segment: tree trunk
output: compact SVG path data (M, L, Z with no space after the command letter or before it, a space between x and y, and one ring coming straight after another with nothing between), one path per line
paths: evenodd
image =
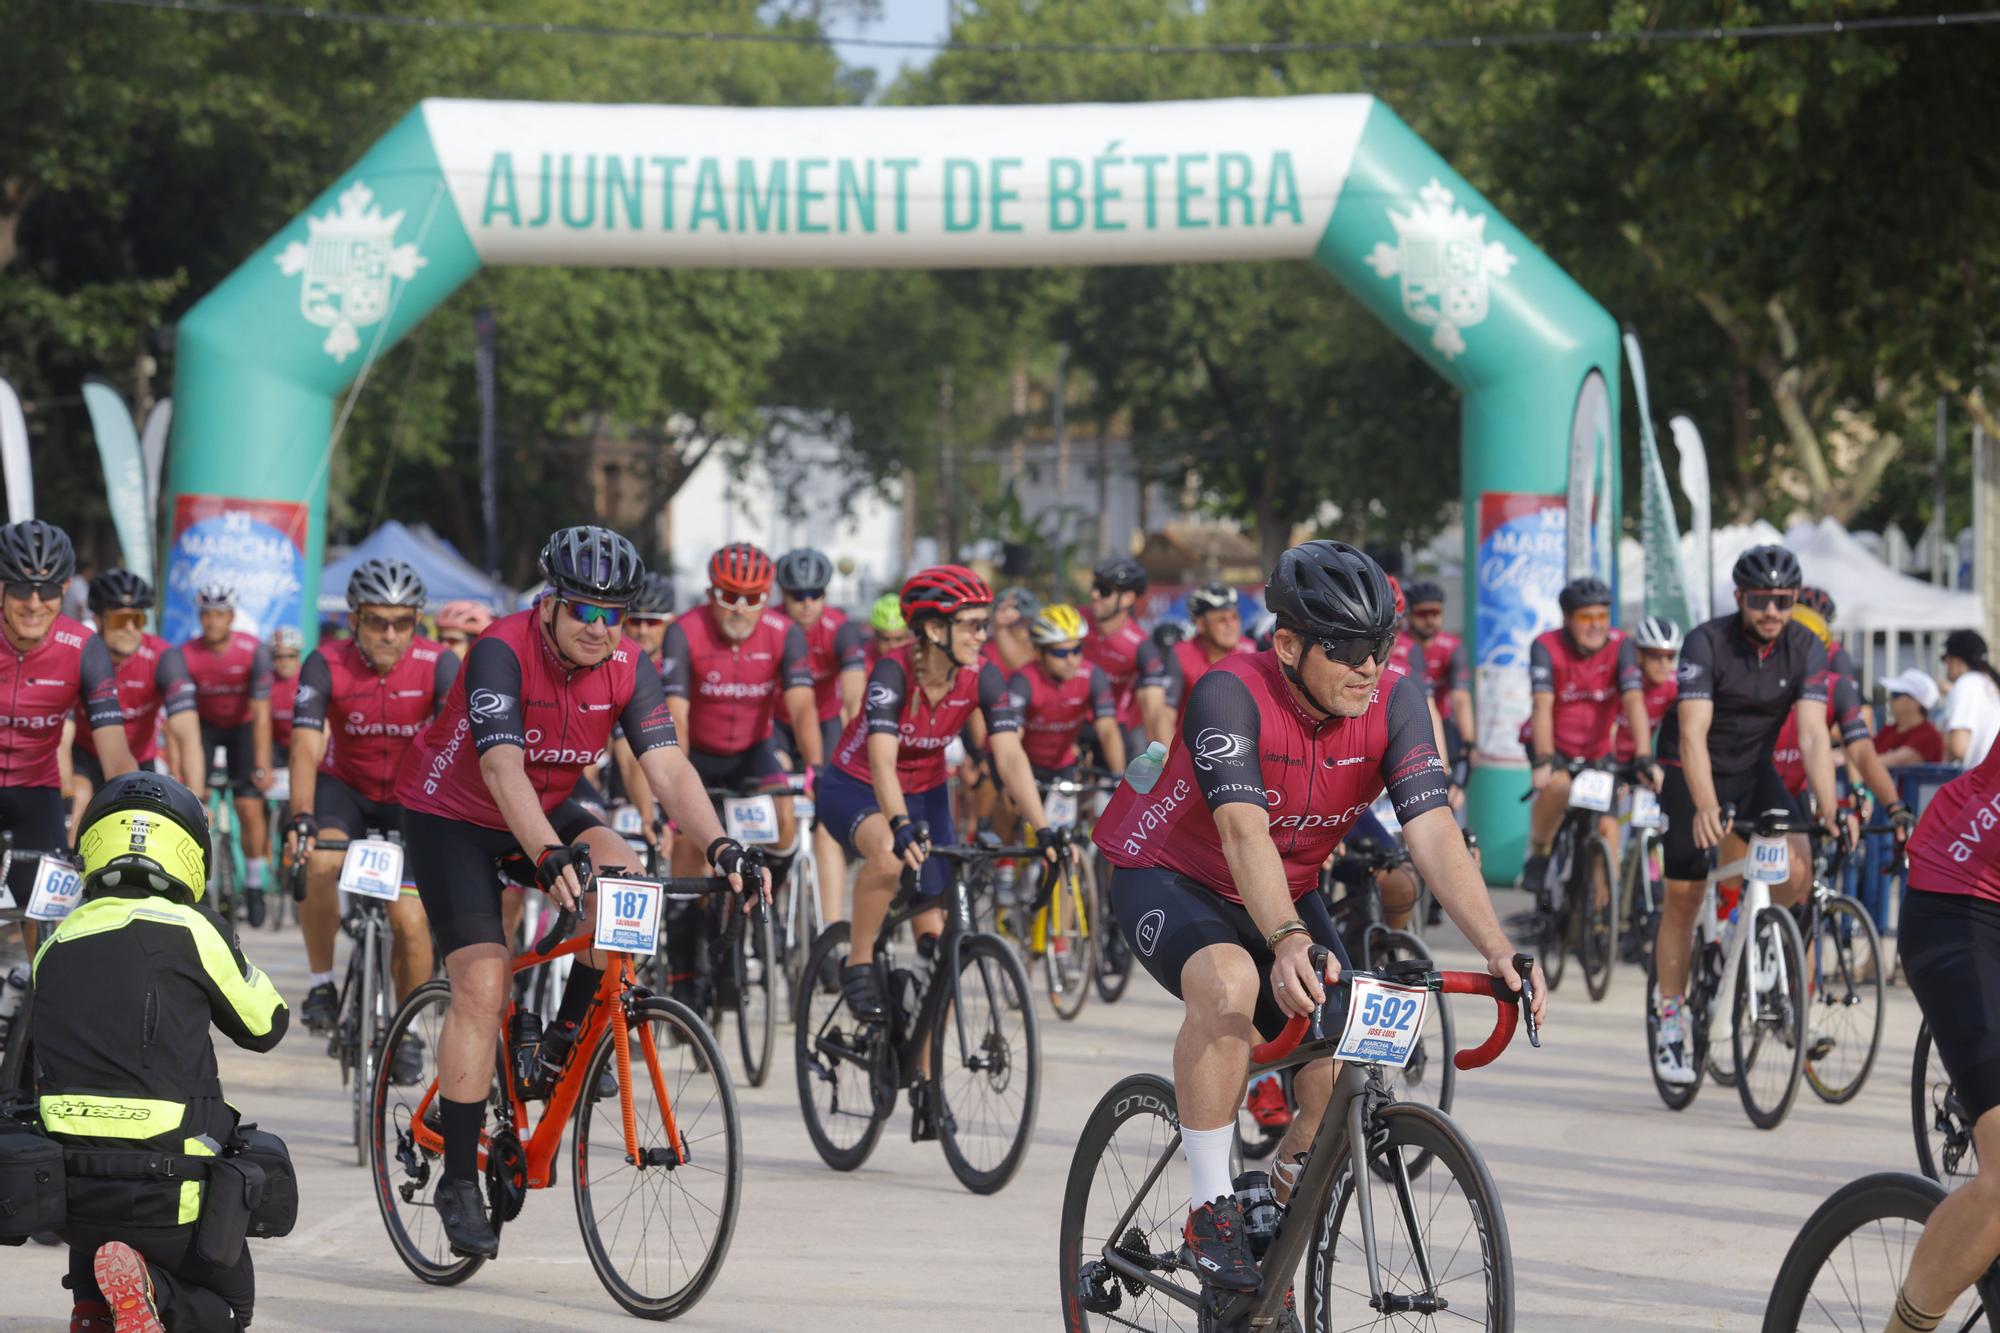
M1109 431L1108 418L1100 414L1096 436L1096 496L1097 504L1095 549L1099 557L1111 553L1113 548L1109 507ZM1129 545L1129 533L1126 542L1117 544L1121 550Z
M11 176L0 181L0 272L4 272L18 255L18 227L20 219L34 193L25 177Z

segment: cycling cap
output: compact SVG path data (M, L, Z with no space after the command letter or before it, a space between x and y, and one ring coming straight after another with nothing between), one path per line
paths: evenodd
M116 609L147 609L153 607L155 601L153 589L145 579L129 570L113 569L100 574L91 582L88 594L88 607L94 614Z
M206 812L191 791L172 779L152 772L138 771L110 779L91 801L82 818L77 846L82 859L86 894L105 888L141 888L199 903L204 893L211 846Z
M1563 615L1569 615L1581 608L1595 606L1609 606L1613 600L1610 586L1602 580L1593 576L1583 576L1568 583L1559 593L1559 604Z
M1153 629L1150 637L1157 648L1163 653L1171 652L1178 644L1186 640L1190 634L1190 627L1179 620L1163 619Z
M1797 589L1802 583L1802 572L1796 556L1785 547L1773 544L1750 547L1739 556L1732 570L1735 588L1747 590Z
M921 571L907 580L901 592L899 603L905 622L913 623L922 615L952 616L961 610L978 606L990 606L995 598L990 585L974 571L959 565L937 565Z
M61 529L43 521L31 519L0 526L0 582L59 582L69 579L75 572L75 555L69 536Z
M868 623L873 631L884 634L895 634L903 632L908 628L901 609L899 594L894 593L884 593L874 602Z
M1801 586L1799 593L1798 603L1818 613L1830 626L1836 618L1836 606L1833 598L1825 589L1813 586Z
M707 566L711 588L733 596L766 596L774 577L774 566L769 556L760 548L750 543L741 542L728 545L715 552Z
M1683 631L1672 618L1657 615L1644 617L1634 629L1635 646L1642 650L1654 650L1678 652L1683 642Z
M1042 605L1038 597L1026 587L1014 585L1000 591L997 600L1003 603L1012 603L1023 619L1032 620L1042 611Z
M347 600L351 610L366 605L422 608L425 602L425 589L421 577L413 567L402 561L388 558L372 558L359 565L350 577L347 589Z
M441 630L461 631L471 635L477 635L493 622L494 616L490 608L484 603L468 599L458 599L446 603L437 610L435 617L437 627Z
M1343 542L1315 539L1290 548L1281 555L1266 587L1266 606L1285 627L1310 636L1329 639L1379 638L1393 631L1396 615L1389 579L1374 558Z
M539 563L542 574L558 595L612 604L628 603L639 588L645 565L632 543L621 535L601 526L579 525L556 531L550 536L541 553Z
M1093 570L1093 584L1110 586L1117 591L1144 592L1148 585L1147 576L1142 566L1131 556L1116 555L1100 561Z
M1090 628L1078 608L1068 603L1056 603L1041 609L1030 626L1031 643L1038 648L1085 639Z
M273 630L269 638L270 645L274 650L298 652L303 648L303 633L295 626L279 626Z
M673 614L676 603L675 585L669 575L649 571L644 577L640 587L629 605L629 613L636 617L663 618Z
M794 594L825 590L834 573L832 561L817 549L801 548L786 553L776 561L776 579L781 589Z
M1431 580L1413 580L1405 586L1404 591L1407 602L1410 607L1429 605L1442 605L1445 599L1441 585Z
M198 610L234 610L238 604L236 590L230 585L212 582L199 587L196 594Z
M1238 595L1235 589L1226 585L1217 584L1196 587L1187 594L1187 608L1190 616L1197 617L1205 613L1217 611L1233 611L1238 609Z

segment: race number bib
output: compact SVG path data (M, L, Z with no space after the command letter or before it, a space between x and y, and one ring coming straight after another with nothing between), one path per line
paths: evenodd
M597 949L636 955L652 955L657 951L662 892L657 881L600 877L596 881L598 908L594 944Z
M1615 786L1613 775L1609 771L1600 769L1586 769L1573 776L1568 804L1573 808L1582 808L1602 813L1611 810Z
M1347 1020L1336 1053L1337 1059L1402 1068L1408 1064L1421 1031L1429 997L1427 989L1394 984L1367 977L1355 977Z
M612 812L614 831L622 836L633 838L643 836L643 818L637 807L628 803L620 803Z
M1781 837L1752 837L1745 878L1769 884L1782 883L1789 877L1789 850L1787 838Z
M81 871L54 856L43 856L40 861L26 914L29 918L44 921L60 921L75 907L80 898L82 883Z
M806 794L807 776L804 772L789 774L788 782L793 795L793 806L795 818L802 826L811 825L816 813L816 805L812 797Z
M396 900L401 890L404 853L401 845L381 839L364 839L350 843L343 860L338 885L343 893L384 900Z
M1656 794L1643 787L1635 787L1632 797L1631 822L1634 827L1649 829L1662 829L1666 823Z
M1057 829L1071 828L1076 824L1078 813L1078 803L1074 791L1054 790L1049 793L1044 803L1049 827Z
M729 837L745 845L776 843L778 833L775 801L769 795L727 799L723 802L725 829Z
M290 780L289 767L279 766L272 771L272 786L264 795L266 800L273 803L287 803L290 799Z

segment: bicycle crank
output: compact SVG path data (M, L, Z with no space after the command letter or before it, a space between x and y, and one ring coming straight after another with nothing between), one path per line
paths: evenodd
M515 1220L521 1210L528 1190L527 1161L523 1147L513 1129L502 1129L488 1137L487 1166L489 1206L494 1224Z

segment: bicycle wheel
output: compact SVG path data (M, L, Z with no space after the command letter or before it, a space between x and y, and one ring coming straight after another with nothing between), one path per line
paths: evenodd
M815 1149L829 1166L839 1171L854 1171L866 1161L879 1139L886 1119L875 1108L873 1071L886 1035L882 1024L860 1022L848 1009L837 983L823 984L820 978L837 976L849 953L850 923L837 921L823 931L811 952L805 974L808 979L795 1012L795 1078L804 1120Z
M1135 961L1130 947L1118 925L1112 905L1110 866L1094 850L1088 858L1093 866L1092 875L1097 891L1095 930L1099 943L1093 981L1099 998L1105 1003L1115 1003L1123 994L1129 981Z
M1952 1191L1977 1176L1978 1166L1972 1123L1951 1082L1950 1076L1936 1053L1928 1023L1921 1025L1915 1048L1911 1080L1911 1109L1919 1166L1923 1175Z
M1064 1021L1072 1021L1079 1015L1088 998L1095 969L1095 948L1090 909L1096 897L1089 878L1090 870L1087 860L1076 870L1062 874L1055 886L1041 923L1043 949L1041 963L1052 1008Z
M1615 960L1617 924L1615 897L1616 884L1609 847L1602 835L1594 835L1584 840L1578 864L1580 873L1572 875L1571 893L1576 899L1573 908L1579 923L1577 949L1586 988L1592 1002L1601 1001L1607 993Z
M1652 878L1653 857L1658 835L1651 830L1633 830L1621 872L1618 953L1623 961L1643 966L1650 957L1657 928L1657 917L1652 906L1654 898Z
M1645 998L1646 1062L1661 1100L1671 1110L1682 1111L1693 1102L1709 1069L1709 1042L1706 1000L1698 997L1695 991L1702 983L1699 974L1705 962L1699 952L1691 961L1690 990L1683 1006L1683 1030L1692 1048L1688 1053L1695 1076L1694 1082L1684 1085L1669 1084L1660 1078L1654 1060L1659 1028L1659 997L1656 958L1650 954L1646 960L1647 983Z
M1428 1105L1444 1113L1451 1109L1457 1071L1452 1059L1456 1049L1451 1007L1442 996L1432 996L1410 1063L1402 1070L1386 1068L1382 1072L1397 1101ZM1434 961L1426 946L1412 934L1399 930L1383 932L1372 946L1369 970L1380 969L1400 962L1417 960ZM1409 1157L1411 1173L1419 1174L1430 1164L1429 1154L1419 1152ZM1382 1171L1389 1168L1385 1159L1370 1163Z
M783 1018L788 1020L797 1009L806 963L817 935L814 925L818 918L819 870L810 831L802 831L799 849L781 899L774 901L771 910L783 924L778 931L778 947L783 958L785 981Z
M1906 1173L1886 1172L1859 1178L1836 1191L1818 1207L1797 1236L1778 1271L1761 1326L1764 1333L1818 1333L1822 1330L1879 1330L1887 1324L1903 1281L1909 1256L1928 1218L1946 1192L1938 1183ZM1938 1327L1942 1330L1969 1330L1982 1324L1977 1288L1962 1296Z
M1026 973L1013 951L994 936L971 934L959 939L956 975L932 981L950 988L929 1036L931 1101L940 1143L953 1174L972 1192L989 1195L1004 1187L1017 1171L1029 1146L1037 1110L1040 1070L1038 1026Z
M735 1017L746 1080L753 1087L763 1087L771 1071L778 1011L777 978L780 970L772 918L767 911L755 912L736 931L729 965L735 970Z
M356 1165L367 1165L370 1100L378 1056L376 1045L386 1026L378 1010L383 1000L377 954L380 944L377 929L371 923L364 926L355 953L360 969L359 983L360 987L353 1042L352 1065L352 1103L355 1137Z
M1510 1243L1496 1185L1480 1157L1449 1117L1426 1106L1398 1102L1381 1109L1366 1133L1370 1171L1355 1174L1345 1160L1335 1164L1336 1191L1323 1205L1302 1277L1304 1328L1314 1330L1481 1328L1503 1333L1513 1328L1514 1286ZM1384 1296L1442 1297L1448 1307L1428 1314L1414 1310L1376 1312L1370 1309L1371 1283L1355 1191L1357 1178L1370 1190L1375 1237L1374 1276ZM1406 1165L1419 1152L1435 1158L1435 1167L1418 1177ZM1351 1159L1352 1144L1342 1154Z
M654 995L633 1005L628 1027L608 1029L585 1070L575 1114L572 1181L579 1226L591 1264L608 1292L629 1314L659 1320L677 1317L694 1306L712 1283L727 1255L741 1199L742 1137L731 1079L714 1036L689 1007L669 998ZM621 1041L629 1057L628 1069L620 1071L618 1097L592 1096L606 1067L617 1060ZM623 1115L629 1085L640 1162L629 1161Z
M417 1107L428 1098L427 1124L441 1133L441 1111L436 1094L436 1057L451 993L447 981L435 980L414 990L389 1026L371 1093L371 1120L368 1140L373 1189L392 1247L411 1272L427 1283L452 1286L467 1279L485 1260L454 1255L437 1220L432 1194L442 1174L442 1152L431 1152L416 1143L411 1122ZM387 1076L398 1048L408 1033L421 1036L427 1048L423 1080L410 1088L397 1088Z
M1800 1085L1804 1061L1805 978L1803 952L1798 929L1788 909L1772 906L1758 912L1752 937L1739 966L1732 1009L1731 1046L1736 1068L1736 1087L1747 1115L1759 1129L1775 1129L1789 1111Z
M1885 974L1878 932L1862 905L1847 895L1833 895L1813 917L1813 937L1807 941L1808 992L1805 1076L1816 1095L1828 1103L1841 1104L1857 1095L1870 1075L1879 1051L1885 1007Z
M1059 1281L1065 1333L1084 1333L1093 1326L1091 1315L1101 1315L1095 1326L1165 1331L1196 1328L1195 1310L1154 1287L1113 1275L1104 1262L1105 1248L1116 1241L1119 1252L1194 1298L1200 1293L1199 1279L1178 1261L1191 1192L1187 1171L1179 1150L1179 1122L1173 1085L1155 1074L1136 1074L1119 1081L1100 1099L1079 1136L1067 1179L1059 1232ZM1119 1235L1112 1231L1131 1213Z

